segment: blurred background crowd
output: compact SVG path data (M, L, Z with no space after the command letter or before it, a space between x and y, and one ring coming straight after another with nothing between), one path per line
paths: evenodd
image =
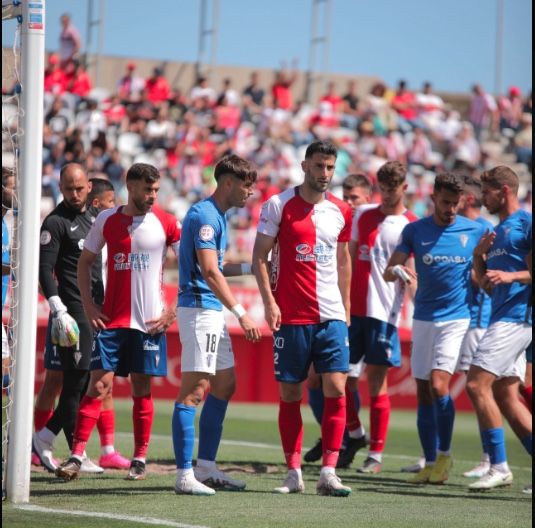
M61 199L58 182L60 169L66 162L78 162L86 167L91 177L108 178L115 186L118 203L125 203L125 174L132 162L146 162L156 165L162 174L159 204L182 220L190 205L212 193L214 187L213 168L220 156L232 151L251 160L257 165L259 177L255 195L244 210L229 213L231 236L229 258L240 259L251 253L261 204L272 195L301 182L302 176L300 165L306 146L315 139L330 139L339 149L333 192L340 195L342 180L351 173L364 173L375 186L377 169L388 160L397 160L409 166L408 206L419 216L427 215L430 205L430 194L436 171L455 170L476 175L484 169L502 162L512 166L521 177L523 206L531 212L532 132L532 95L512 86L503 94L493 96L478 84L472 86L464 109L445 103L429 82L418 88L401 79L394 87L378 81L364 91L353 78L342 85L332 81L326 83L319 98L310 104L300 100L293 87L299 73L293 64L269 74L251 70L249 82L238 86L230 76L213 86L210 77L199 76L193 87L170 83L164 67L154 67L149 77L140 76L136 62L128 62L124 71L118 71L114 91L95 86L80 55L80 38L68 15L63 15L59 51L48 54L44 78L45 98L42 179L43 194L42 215L47 214ZM3 113L10 113L8 102L3 105ZM3 151L8 149L3 136Z

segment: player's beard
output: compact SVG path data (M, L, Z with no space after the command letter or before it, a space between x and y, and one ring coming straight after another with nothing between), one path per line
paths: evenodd
M147 202L133 198L132 200L137 210L143 213L144 214L148 212L154 204L154 201Z

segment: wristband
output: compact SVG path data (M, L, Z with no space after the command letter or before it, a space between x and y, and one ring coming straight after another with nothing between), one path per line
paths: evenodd
M411 278L401 265L397 265L393 268L392 272L405 283L409 283L411 279Z
M240 266L241 271L241 275L251 275L252 273L252 265L247 263L242 263Z
M59 312L67 312L67 308L66 307L59 296L56 295L52 296L48 299L49 306L52 313L55 314Z
M231 312L235 315L237 319L241 319L247 313L245 309L241 304L236 304L231 310Z

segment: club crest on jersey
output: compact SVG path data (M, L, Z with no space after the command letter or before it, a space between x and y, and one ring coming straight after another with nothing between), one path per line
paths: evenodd
M123 263L127 261L127 256L123 253L116 253L113 258L115 263L119 264Z
M83 250L85 239L80 239L78 242L78 248L81 250Z
M463 248L466 248L469 238L466 234L461 234L460 237L461 244Z
M40 239L40 244L42 245L46 245L50 242L52 238L50 232L45 230L41 232Z
M199 237L202 241L207 242L213 240L214 236L215 236L215 232L213 227L209 225L205 225L200 228L199 233Z

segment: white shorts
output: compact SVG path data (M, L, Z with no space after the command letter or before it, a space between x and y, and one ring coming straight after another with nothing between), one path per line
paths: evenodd
M462 343L460 357L458 366L456 370L466 372L468 371L475 353L481 341L487 330L484 328L470 328L466 333Z
M492 324L487 330L474 356L471 364L481 368L495 375L499 378L514 377L524 381L526 369L526 351L532 339L532 328L529 324L499 321Z
M458 365L462 342L470 324L469 319L440 322L433 322L413 320L411 366L413 377L417 379L428 380L433 370L439 370L454 374Z
M361 375L365 367L364 361L364 357L357 363L350 363L349 366L348 377L351 378L360 378Z
M2 360L9 358L10 354L9 344L6 331L4 324L2 324Z
M234 367L234 356L231 342L222 311L210 310L195 308L186 308L178 307L177 312L177 319L182 347L181 372L201 372L213 375L218 371Z

